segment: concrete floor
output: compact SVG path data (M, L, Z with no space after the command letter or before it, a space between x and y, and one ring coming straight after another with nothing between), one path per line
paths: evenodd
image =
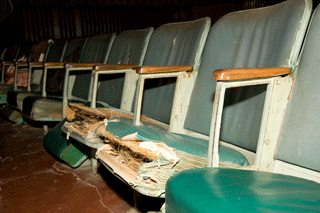
M0 212L69 212L113 212L117 213L128 212L144 212L158 210L164 199L159 199L137 196L134 200L133 190L125 184L116 178L101 165L97 175L92 175L89 162L86 162L77 169L73 169L52 157L45 149L43 145L43 132L41 128L37 128L26 125L16 125L0 118Z

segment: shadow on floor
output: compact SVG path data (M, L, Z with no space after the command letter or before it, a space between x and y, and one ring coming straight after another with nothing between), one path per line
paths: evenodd
M68 166L58 161L49 154L45 149L43 145L43 129L32 127L28 125L16 125L0 118L0 212L72 212L112 212L116 213L158 211L165 199L152 198L144 196L137 196L133 200L133 190L128 186L114 176L105 168L100 165L98 175L92 175L89 162L86 162L77 169L72 169ZM134 207L136 202L139 211Z

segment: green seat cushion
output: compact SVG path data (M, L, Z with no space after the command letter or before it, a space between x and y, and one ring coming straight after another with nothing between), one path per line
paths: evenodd
M7 102L6 94L0 94L0 104L6 104Z
M45 98L41 96L28 96L30 97L26 97L23 101L23 106L22 110L23 114L27 116L31 116L34 118L46 118L44 117L50 118L51 115L56 115L54 116L61 115L62 118L62 110L63 106L62 101L62 97L58 96L53 96ZM74 103L81 103L85 105L86 106L90 106L90 102L86 102L78 100L68 100L69 102ZM97 108L98 107L106 107L106 105L100 103L96 103Z
M5 84L1 84L0 87L0 95L6 95L8 91L9 88L13 87L13 86Z
M72 167L76 167L78 166L88 158L88 154L89 150L86 146L70 138L70 140L67 140L65 134L61 131L61 127L62 127L65 121L66 120L63 120L44 136L44 145L50 153L56 157L57 158L64 161L70 165Z
M167 181L166 190L166 213L177 213L181 212L185 213L230 212L320 212L320 184L315 182L291 176L257 171L252 171L217 168L205 168L197 169L187 170L173 176Z
M61 103L61 107L57 108L61 115L62 113L62 98L60 97L55 97L45 98L42 96L28 96L30 97L26 97L23 101L23 104L22 113L27 116L31 116L31 113L33 109L35 106L36 102L43 100L48 100L49 104L51 102L57 102ZM50 112L50 110L48 107L48 111ZM53 104L52 106L54 106Z
M82 164L88 157L89 153L89 147L86 146L76 141L71 142L67 148L61 153L60 158L61 159L67 163L72 167L75 168Z
M208 146L208 141L200 139L185 135L173 133L161 130L157 126L149 124L145 124L144 126L134 126L132 120L123 118L119 118L121 122L109 122L106 131L112 132L114 136L121 138L129 134L137 132L138 134L138 139L150 141L158 141L163 142L167 145L178 150L182 151L201 157L207 158ZM236 164L243 166L248 166L249 164L248 160L240 153L230 148L226 147L220 145L219 152L221 161Z
M89 152L89 147L71 138L67 141L66 136L61 129L65 122L65 120L63 120L57 124L54 128L45 135L44 140L44 145L49 152L57 158L67 163L72 167L77 167L88 158ZM84 105L90 105L90 102L89 102ZM31 99L36 97L29 97ZM100 103L99 106L101 107Z
M17 107L21 107L22 109L22 106L20 106L24 99L29 96L40 96L41 94L41 92L27 92L25 88L21 89L23 90L15 91L8 91L7 96L7 100L8 104ZM22 101L20 101L18 96L24 94L22 98ZM20 104L18 103L21 102Z
M13 86L4 84L1 84L0 87L0 104L6 104L7 102L7 95L8 91L9 91L13 90Z
M61 132L61 127L62 127L65 121L66 120L63 120L50 131L45 135L44 140L44 145L50 153L54 155L55 157L60 158L60 156L64 150L68 147L70 143L66 138L62 131Z

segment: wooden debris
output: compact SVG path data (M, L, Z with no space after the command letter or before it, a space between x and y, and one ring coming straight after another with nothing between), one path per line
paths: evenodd
M68 115L67 121L71 122L75 120L93 120L97 121L101 120L108 119L111 117L122 117L126 118L133 119L133 116L128 114L116 111L112 109L106 108L92 108L84 106L85 105L69 103L67 107L66 108L66 115L68 109L68 113L73 114L69 116ZM74 114L70 113L69 110L73 110Z
M65 109L66 120L69 121L73 121L75 117L75 111L73 110L67 105Z
M66 114L66 120L73 123L63 126L69 130L67 131L73 132L82 137L86 139L96 136L103 139L113 147L113 155L118 156L117 158L121 158L121 162L132 170L137 172L142 164L146 162L150 162L162 156L161 154L153 152L148 149L139 147L140 142L134 141L121 140L117 137L112 135L112 133L105 130L104 120L113 117L122 117L130 119L134 119L132 115L125 113L106 108L93 108L87 107L81 104L77 104L69 103L65 110ZM141 116L141 121L151 123L156 123L151 119L145 116Z
M149 162L161 157L161 154L158 154L147 149L139 147L140 143L144 143L143 142L122 140L117 137L118 136L113 136L111 132L108 132L104 130L104 132L103 137L101 134L100 137L102 137L109 143L117 150L123 149L126 150L130 151L134 157L140 159L144 162Z
M107 108L93 108L87 107L81 104L69 103L65 109L66 117L67 122L73 122L73 124L65 126L68 130L75 132L83 138L87 138L89 132L91 133L90 137L94 137L95 133L97 132L97 128L102 124L105 119L109 119L111 117L121 117L130 119L134 119L132 115ZM144 122L156 124L156 122L151 119L147 117L142 115L141 117L141 121Z
M93 108L87 107L81 104L79 104L69 103L65 110L67 118L67 121L71 122L75 120L101 120L108 119L111 117L121 117L131 119L133 119L133 115L132 115L122 112L117 111L113 109L107 108ZM144 115L141 115L141 121L144 122L156 124L158 123Z

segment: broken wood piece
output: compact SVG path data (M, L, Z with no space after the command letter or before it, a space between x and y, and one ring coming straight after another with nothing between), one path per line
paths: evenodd
M68 123L68 125L64 125L64 127L67 131L74 132L78 135L84 139L88 139L98 137L97 133L97 128L101 126L101 124L105 128L108 122L107 120L112 117L121 117L131 119L133 119L133 115L117 111L113 109L107 108L93 108L87 107L81 104L70 103L65 107L66 117L66 121L74 123ZM142 116L141 119L144 122L156 124L153 120L145 116Z
M134 158L139 159L144 162L149 162L154 160L162 156L161 154L152 151L146 148L142 148L140 147L140 143L144 143L144 142L128 140L122 140L118 137L113 135L111 132L107 132L103 126L99 128L98 127L98 132L99 136L103 138L104 140L112 145L113 145L114 149L117 150L123 149L128 151L131 152L134 157Z
M127 113L117 111L111 108L92 108L85 106L81 104L69 103L66 108L66 116L67 121L71 122L77 119L81 120L86 119L101 120L108 119L111 117L121 117L131 119L133 119L133 115L131 115ZM156 122L144 115L141 115L141 121L144 122L156 124L158 123Z

